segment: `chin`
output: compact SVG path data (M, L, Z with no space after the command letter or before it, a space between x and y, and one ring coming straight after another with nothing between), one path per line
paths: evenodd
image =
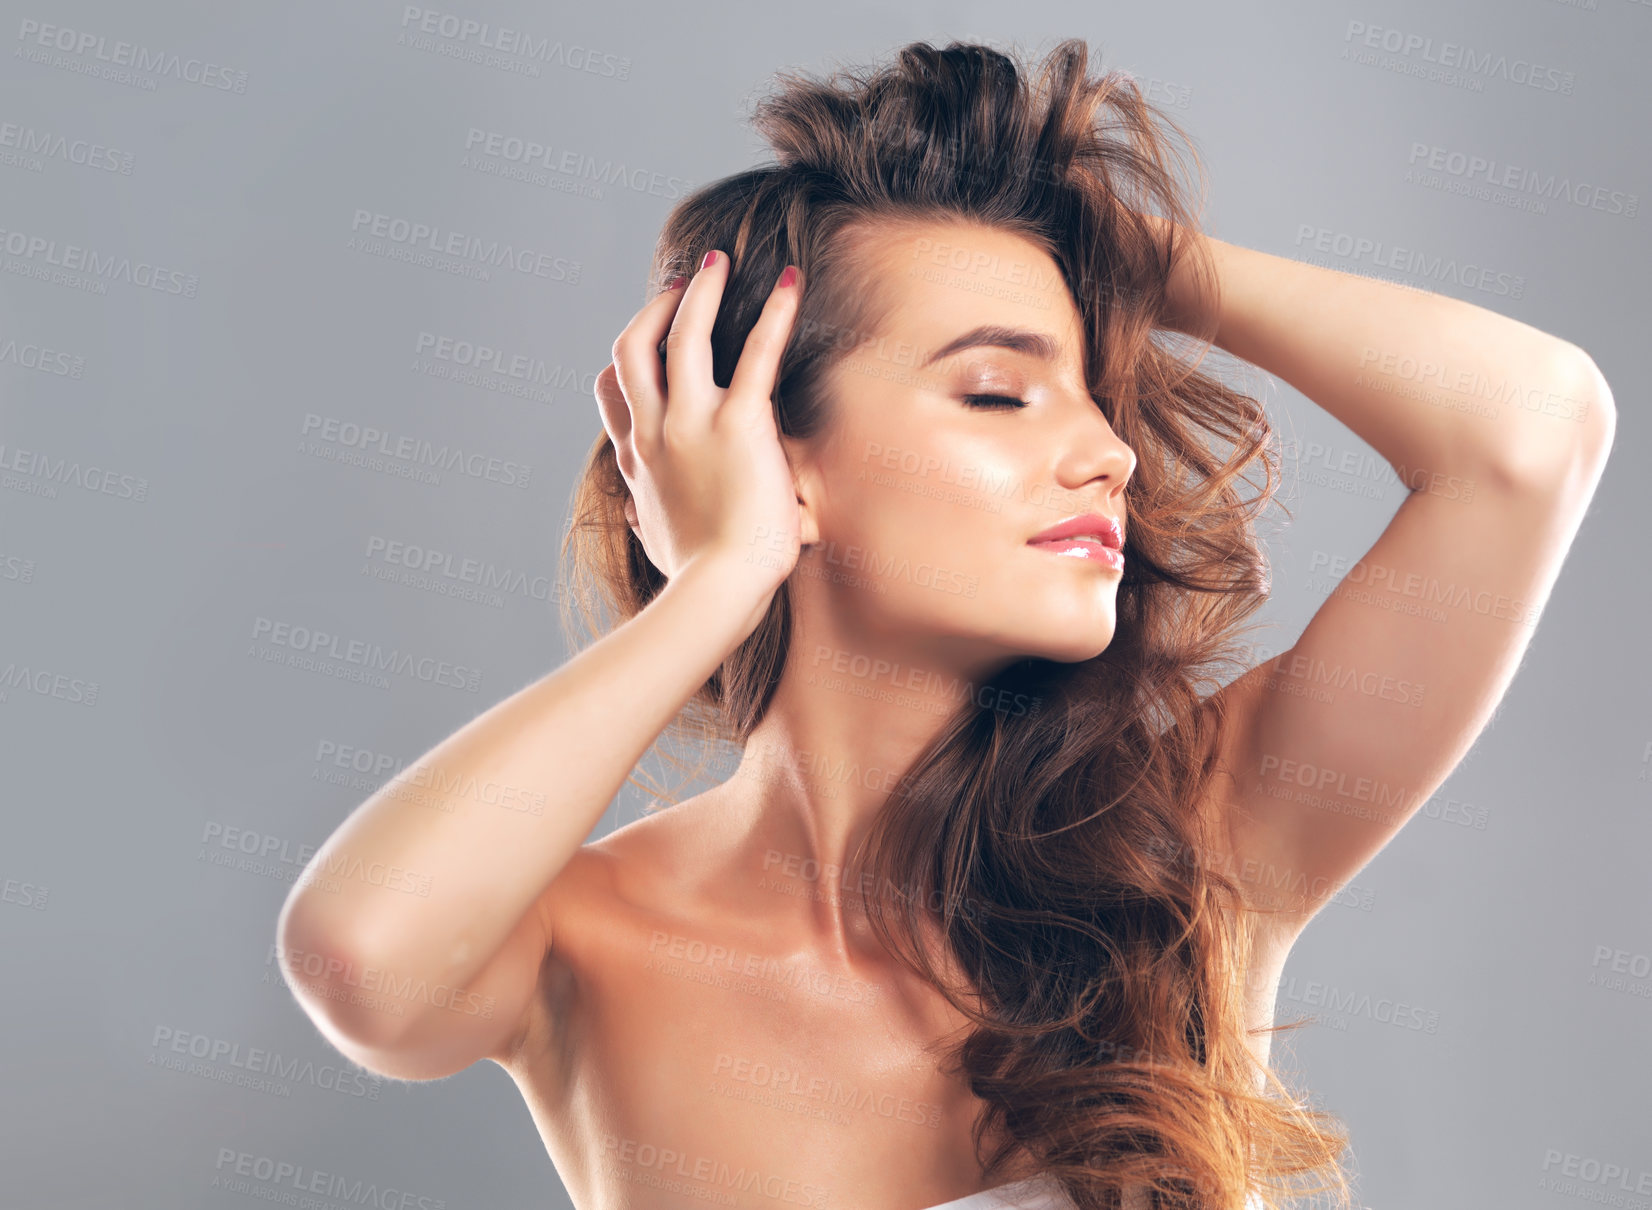
M1110 646L1115 633L1110 617L1105 626L1090 625L1079 630L1066 630L1059 642L1053 639L1051 634L1060 633L1062 628L1053 628L1034 638L1030 635L1023 650L1026 656L1062 663L1077 663L1097 657Z

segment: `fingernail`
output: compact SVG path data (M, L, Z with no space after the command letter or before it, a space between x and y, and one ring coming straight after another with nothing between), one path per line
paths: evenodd
M706 253L701 266L701 269L709 268L715 263L718 253L714 250Z
M671 282L667 288L667 292L677 289L685 284L688 280L686 276L679 275Z
M777 284L778 288L783 288L791 286L796 280L798 274L795 266L787 265L780 276Z

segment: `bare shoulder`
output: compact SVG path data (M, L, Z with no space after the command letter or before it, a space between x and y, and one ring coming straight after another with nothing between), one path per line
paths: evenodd
M627 905L640 906L651 897L646 890L675 865L670 859L679 847L686 819L698 800L693 799L645 815L577 849L562 873L547 888L539 904L551 949L555 949L558 928L578 927L589 919Z
M560 1033L575 997L612 972L625 952L645 943L651 929L659 924L653 905L673 898L661 893L673 863L667 859L676 849L676 837L682 832L687 802L641 818L577 849L534 905L545 941L536 990L518 1028L496 1054L488 1056L508 1069L543 1052L547 1043Z

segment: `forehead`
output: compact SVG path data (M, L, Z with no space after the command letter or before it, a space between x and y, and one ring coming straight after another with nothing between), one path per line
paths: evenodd
M1016 232L961 220L893 223L863 232L864 264L884 306L884 331L894 332L926 353L939 349L964 332L985 324L1044 334L1054 342L1062 359L1082 357L1082 323L1060 266L1041 246Z

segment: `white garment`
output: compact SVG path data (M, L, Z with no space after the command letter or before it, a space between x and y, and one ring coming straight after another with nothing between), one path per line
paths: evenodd
M925 1210L1076 1210L1076 1205L1057 1179L1045 1173L998 1186L930 1207ZM1146 1202L1143 1190L1138 1189L1125 1199L1126 1210L1145 1210ZM1259 1210L1261 1203L1254 1193L1247 1198L1245 1210Z
M997 1186L926 1209L928 1210L1075 1210L1075 1204L1057 1180L1045 1173L1028 1178Z

